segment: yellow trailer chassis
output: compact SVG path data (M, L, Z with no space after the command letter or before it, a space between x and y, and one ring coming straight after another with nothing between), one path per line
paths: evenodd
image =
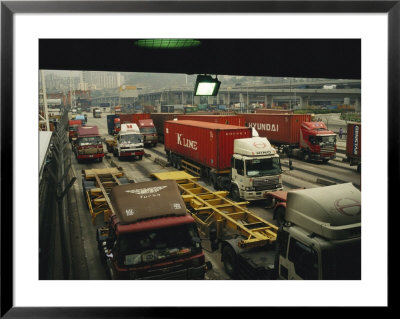
M208 235L211 227L215 227L217 232L217 238L222 241L229 231L234 231L245 238L238 242L239 248L247 248L264 246L268 244L272 244L276 240L278 227L259 217L245 208L248 202L234 202L227 198L228 191L212 191L197 182L198 178L183 171L173 171L175 172L155 173L152 174L153 177L160 180L172 179L177 181L179 187L184 201L198 224L201 233Z

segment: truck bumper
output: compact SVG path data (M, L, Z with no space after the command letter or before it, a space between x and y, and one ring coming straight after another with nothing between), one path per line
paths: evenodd
M241 197L245 200L249 201L260 200L265 200L266 197L268 193L274 192L277 191L282 191L283 189L282 187L280 188L270 190L254 191L241 191Z
M315 153L317 154L312 154L312 159L318 161L330 160L336 158L336 154L319 154Z
M79 159L86 159L97 158L104 157L104 153L101 153L97 154L84 154L86 155L78 154L77 157Z
M119 155L119 156L123 157L136 156L142 156L144 155L144 151L121 151Z

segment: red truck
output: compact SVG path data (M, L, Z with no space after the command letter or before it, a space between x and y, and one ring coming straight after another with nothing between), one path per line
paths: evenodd
M255 128L258 132L259 136L267 137L270 142L286 153L289 157L292 156L308 161L312 160L325 162L336 157L336 135L333 131L328 130L324 122L311 122L311 115L307 114L251 114L243 113L247 126Z
M78 127L82 126L82 121L80 120L69 120L68 127L69 142L76 140L77 136Z
M97 232L98 247L103 262L111 279L121 280L126 279L158 280L167 279L186 279L190 280L197 279L204 279L206 268L205 259L195 221L187 211L176 182L171 180L165 180L119 185L112 188L110 194L110 200L113 210L107 226L99 228Z
M80 163L84 160L90 159L91 160L97 159L100 163L104 156L103 144L100 136L99 131L97 126L79 126L77 132L77 138L73 145L73 149L75 153L78 163Z
M158 140L157 132L152 119L140 119L142 120L138 120L138 125L140 132L140 133L144 135L144 144L147 145L152 145L154 148L157 144Z
M352 122L347 124L347 128L346 151L346 159L350 164L351 167L357 165L357 172L361 173L361 123Z

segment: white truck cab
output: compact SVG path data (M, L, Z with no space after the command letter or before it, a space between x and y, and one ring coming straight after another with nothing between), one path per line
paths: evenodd
M288 192L285 216L285 222L278 233L279 257L278 275L280 279L361 280L361 192L350 183L336 185Z
M234 152L231 165L231 186L232 197L236 200L244 199L245 200L260 200L265 198L264 195L269 192L283 190L282 186L282 182L280 158L276 151L271 145L267 138L255 136L251 138L237 139L234 142Z
M115 150L118 153L116 154L119 158L124 157L135 157L141 159L144 154L144 150L143 135L141 134L137 124L129 123L121 124L121 129L119 133L116 138L117 140L117 146Z

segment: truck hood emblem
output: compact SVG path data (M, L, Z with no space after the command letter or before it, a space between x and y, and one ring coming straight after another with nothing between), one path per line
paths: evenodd
M156 193L163 189L167 187L168 186L159 186L155 187L151 187L139 189L129 190L128 190L124 192L135 194L141 195L145 194L149 194Z

